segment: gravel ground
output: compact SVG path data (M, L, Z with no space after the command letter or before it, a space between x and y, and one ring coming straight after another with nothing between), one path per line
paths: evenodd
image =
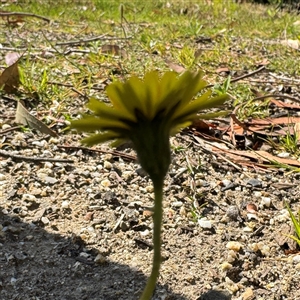
M71 133L61 134L57 137L50 137L34 130L26 132L13 128L17 102L1 95L0 100L0 223L0 300L94 300L136 300L141 292L151 269L152 257L152 226L153 189L150 181L135 159L135 153L128 144L117 150L113 150L104 145L91 150L80 147L80 136ZM164 215L162 241L163 261L159 279L153 300L249 300L256 299L267 300L300 299L300 255L296 243L284 235L292 233L291 222L283 201L289 202L293 212L299 209L299 185L300 175L257 168L235 168L231 163L209 149L207 142L198 143L191 131L185 131L171 139L173 161L165 183ZM84 101L76 99L70 106L70 115L76 116ZM271 84L261 90L268 92L285 92L275 87L274 78L269 77ZM27 107L32 114L49 109L40 104L37 108ZM11 39L22 37L21 28L11 32ZM294 87L288 94L299 98L299 87ZM59 133L68 123L56 124L54 130ZM252 79L266 79L266 74L256 74ZM31 40L43 39L41 34Z
M99 152L81 149L76 135L67 135L55 138L36 133L13 131L5 134L5 145L0 163L1 196L0 271L0 299L137 299L151 270L152 248L152 217L153 193L151 182L135 160L135 153L129 147L113 151L104 146L97 148ZM283 201L288 200L292 207L299 197L299 175L269 172L258 173L248 169L239 172L229 164L206 152L195 144L192 136L184 132L171 139L173 150L173 161L165 186L163 237L163 264L154 299L300 299L299 279L300 255L286 252L296 249L296 245L282 234L291 232L289 217ZM15 155L27 156L26 160ZM73 161L65 162L60 159Z

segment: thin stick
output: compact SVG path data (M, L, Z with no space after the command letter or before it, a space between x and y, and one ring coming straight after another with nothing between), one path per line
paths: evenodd
M265 69L265 66L263 66L258 69L254 71L243 75L238 77L236 77L230 80L230 82L236 82L245 78L250 77L253 75L258 73ZM209 84L211 85L207 85L206 88L209 88L214 86L214 84Z
M21 128L21 126L17 126L9 128L8 128L4 130L0 131L0 136L5 134L6 133L16 130Z
M14 16L18 16L33 17L41 19L49 23L51 22L51 20L45 17L31 13L19 12L0 12L0 17L2 16L7 17Z
M66 159L44 158L46 157L30 157L21 155L17 155L9 153L8 151L2 150L0 148L0 156L12 158L14 160L19 160L37 162L49 162L68 163L74 163L74 161L72 160Z
M134 156L114 150L115 151L111 151L99 149L92 149L87 147L79 146L60 145L58 145L56 146L59 148L71 149L76 150L81 150L93 152L103 153L110 154L121 157L125 158L125 159L134 161L138 159Z
M80 44L87 43L95 41L101 40L108 34L105 34L95 37L84 39L70 41L64 42L57 42L55 45L59 46L64 45L69 45Z
M58 42L54 45L58 46L69 45L74 45L78 44L87 43L99 40L124 40L131 39L131 37L124 37L126 38L118 37L106 37L106 34L104 34L100 36L87 39L83 39L66 42ZM75 50L72 51L75 52Z
M300 99L298 99L294 97L282 94L266 94L268 95L263 95L255 98L250 101L252 101L259 100L267 98L285 98L295 102L300 103Z

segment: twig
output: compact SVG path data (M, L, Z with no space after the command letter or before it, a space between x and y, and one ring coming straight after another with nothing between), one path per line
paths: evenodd
M49 23L51 22L51 20L45 17L31 13L19 12L0 12L0 17L2 16L7 17L14 16L18 16L33 17L41 19Z
M262 100L261 99L269 98L273 97L271 98L285 98L295 102L300 103L300 99L298 99L294 97L282 94L266 94L268 95L263 95L255 98L250 101Z
M236 77L230 80L230 82L236 82L245 78L250 77L255 74L260 72L265 69L265 66L263 66L258 69L254 71L243 75L238 77ZM206 88L209 88L214 86L216 84L209 84L211 85L207 85Z
M101 40L108 34L104 34L96 37L84 39L70 41L64 42L57 42L55 45L59 46L64 45L70 45L79 44L88 43L94 41Z
M5 134L6 133L16 130L21 128L21 126L14 126L16 127L11 127L4 130L0 131L0 136Z
M68 163L74 163L74 161L73 160L65 159L47 158L45 157L30 157L21 155L17 155L9 153L8 151L2 150L0 148L0 156L12 158L14 160L19 160L37 162L49 162Z
M258 73L265 69L265 66L263 66L258 69L254 71L243 75L238 77L236 77L232 79L231 78L231 82L235 82L245 78L250 77L253 75Z
M125 216L125 213L123 213L115 225L112 231L115 232L116 230L119 226Z
M53 81L48 81L47 84L54 85L62 86L67 87L74 88L74 85L66 83L62 83ZM104 89L105 88L95 87L90 87L91 90L96 90L103 91ZM79 92L77 90L73 90L77 93Z
M56 146L59 148L70 149L77 150L81 150L85 151L102 153L111 154L115 156L123 157L125 159L134 161L138 159L134 156L115 150L111 151L99 149L92 149L87 147L79 146L60 145L58 145Z
M129 37L122 38L116 37L106 37L106 34L103 34L103 35L96 37L85 39L76 40L67 42L58 42L54 45L58 46L69 45L74 45L78 44L87 43L94 41L101 40L126 40L131 38ZM75 51L74 49L73 51Z
M299 80L292 78L288 78L283 76L279 76L275 74L270 72L269 74L273 77L277 79L288 81L290 81L294 83L300 83L300 80Z

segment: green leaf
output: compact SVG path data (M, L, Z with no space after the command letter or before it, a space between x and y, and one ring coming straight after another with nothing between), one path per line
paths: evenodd
M198 114L197 117L199 119L206 120L204 119L210 120L208 119L213 119L218 117L227 115L231 113L231 111L229 110L225 111L223 111L210 113L202 114Z
M288 204L286 203L285 203L291 219L296 233L298 237L299 239L300 237L300 225L299 223L292 212Z
M103 143L112 140L117 139L121 136L115 132L111 131L108 131L108 132L91 135L91 136L86 138L82 140L82 143L87 145L90 146Z
M129 114L127 111L114 108L102 102L101 102L94 98L91 98L88 103L87 106L90 110L94 111L97 116L102 117L108 119L117 119L122 120L127 119L131 121L136 122L136 120L135 115Z
M111 119L101 118L90 116L85 116L81 119L72 121L71 124L71 128L75 128L79 131L83 131L90 132L98 130L100 131L107 130L130 129L130 127L123 122L115 119Z

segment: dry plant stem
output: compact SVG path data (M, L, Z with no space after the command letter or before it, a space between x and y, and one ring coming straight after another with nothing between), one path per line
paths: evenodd
M33 17L41 19L49 23L51 22L51 20L45 17L31 13L19 12L0 12L0 17L8 17L12 16L29 17Z
M153 294L159 274L160 265L161 263L161 230L163 210L162 202L163 200L163 190L164 178L160 178L154 179L152 178L153 183L154 187L155 201L155 205L153 219L154 224L153 235L154 252L153 259L152 270L149 278L148 279L147 283L142 295L141 294L140 300L150 300Z
M40 163L38 162L49 162L68 163L74 163L74 161L73 160L65 159L48 158L44 157L31 157L20 155L16 155L4 150L1 150L0 148L0 156L7 157L8 157L14 160L28 161Z

